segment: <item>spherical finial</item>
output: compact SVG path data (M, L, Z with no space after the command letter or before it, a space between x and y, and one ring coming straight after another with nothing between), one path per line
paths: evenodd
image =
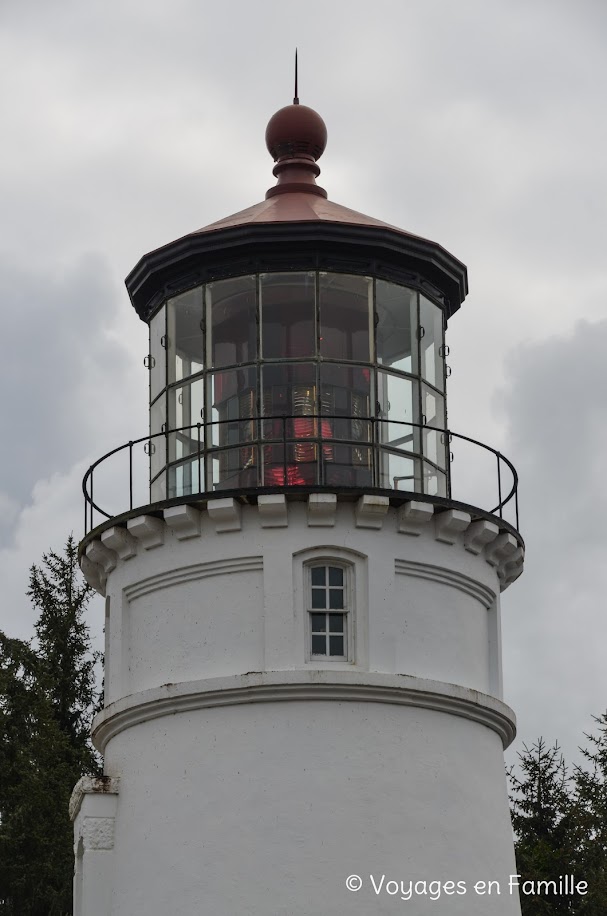
M327 141L327 129L323 120L317 112L306 106L298 104L292 104L281 109L273 115L267 126L266 133L266 144L269 151L275 161L287 158L310 157L317 161L324 151Z

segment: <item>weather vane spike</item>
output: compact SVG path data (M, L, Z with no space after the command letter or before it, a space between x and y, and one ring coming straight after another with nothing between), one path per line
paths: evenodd
M298 52L296 47L295 56L295 88L294 95L293 104L297 105L299 104L298 91Z

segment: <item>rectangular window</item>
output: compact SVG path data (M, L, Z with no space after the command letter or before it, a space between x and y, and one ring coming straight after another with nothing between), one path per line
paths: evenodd
M346 585L347 571L342 567L326 565L316 565L309 568L310 574L308 592L308 606L310 626L310 655L312 659L348 660L347 615L347 589Z

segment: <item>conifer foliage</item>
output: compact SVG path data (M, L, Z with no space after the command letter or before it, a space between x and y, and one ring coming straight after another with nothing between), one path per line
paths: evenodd
M67 809L74 783L85 773L99 774L99 763L89 741L90 721L97 697L95 682L96 655L92 652L83 614L93 591L82 580L77 561L77 546L70 535L62 555L51 551L43 556L41 565L31 567L28 594L39 616L36 625L37 639L31 644L0 634L0 915L5 916L61 916L72 913L73 833Z
M558 882L560 876L574 876L576 881L587 882L585 894L531 893L521 895L522 916L550 916L560 914L572 916L605 916L607 912L607 714L595 719L599 733L585 736L590 746L581 750L584 764L568 767L557 744L549 748L542 738L519 754L520 774L516 775L513 767L509 772L511 791L511 813L514 832L517 866L522 882Z

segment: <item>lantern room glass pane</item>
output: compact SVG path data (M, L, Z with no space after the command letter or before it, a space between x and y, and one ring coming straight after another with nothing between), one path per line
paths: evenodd
M269 417L293 416L298 417L310 417L318 412L317 401L316 366L312 363L291 363L279 365L265 365L262 369L262 393L261 397L262 415ZM301 421L290 420L285 422L285 435L289 438L307 438L316 435L316 420ZM263 437L268 438L283 438L283 420L269 419L263 422Z
M211 490L232 489L244 489L260 486L258 471L258 449L256 445L248 445L243 447L218 450L210 453L207 459L207 466L209 470L210 478L207 485Z
M150 371L150 401L153 401L166 386L166 351L163 345L166 339L166 310L164 305L150 321L150 355L152 359Z
M164 432L166 428L166 393L164 393L150 406L150 431L153 438L150 439L150 477L153 479L166 464L167 440L166 435L154 435Z
M417 341L417 307L418 293L408 288L381 280L376 280L376 308L377 320L376 333L377 363L410 374L418 374Z
M325 358L371 362L371 349L372 281L366 277L332 273L321 273L319 281L320 313L320 355Z
M437 389L444 390L444 345L443 314L441 309L423 296L420 296L420 310L421 342L420 346L421 354L421 376Z
M315 272L289 272L291 273L262 274L260 278L260 301L262 356L266 359L301 358L314 356L316 351L315 316L316 309L315 280Z
M203 333L202 329L203 311L203 287L197 287L169 300L167 304L168 373L169 383L183 379L202 371L203 367Z
M322 433L324 438L348 439L358 441L371 441L371 423L363 419L371 416L371 372L369 368L323 363L320 369L321 393L321 413L327 417L322 420Z
M419 423L418 408L418 382L380 370L377 374L377 388L378 415L381 419L378 432L379 441L392 447L410 451L419 452L419 428L411 424Z
M210 432L210 444L217 446L233 445L239 442L248 442L256 437L256 422L252 419L257 413L257 375L255 367L244 367L211 374L209 381L212 424Z
M182 430L178 432L169 432L169 462L199 452L198 440L199 434L197 424L203 423L204 411L204 380L200 378L190 383L169 389L169 430ZM200 431L201 448L204 446L204 427Z
M206 288L207 325L207 349L210 367L215 368L251 362L257 358L256 277L252 275L209 283Z
M424 421L427 427L433 427L442 432L426 428L423 429L423 455L444 469L446 465L446 451L444 430L445 426L445 410L444 397L438 394L427 386L422 383L422 411L424 415Z
M407 456L381 449L379 453L379 486L385 489L390 489L414 492L421 492L421 463L420 459Z
M432 496L447 497L447 487L446 474L442 471L438 471L437 469L424 461L424 492Z
M168 490L169 498L173 498L190 495L204 490L204 484L203 463L198 458L194 458L168 468L168 476L169 486Z

